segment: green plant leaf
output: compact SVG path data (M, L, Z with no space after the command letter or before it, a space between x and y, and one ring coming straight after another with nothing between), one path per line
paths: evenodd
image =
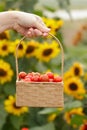
M47 6L44 5L44 8L49 11L54 12L55 12L56 9L51 7Z
M6 120L7 114L4 109L4 107L2 103L0 101L0 130L2 130L2 128Z
M3 90L6 96L10 95L14 95L16 91L16 87L14 86L16 86L14 82L9 82L11 83L6 83L3 88Z
M71 125L77 124L75 125L80 126L83 122L83 120L87 120L87 116L75 115L73 117L72 115L71 121Z
M47 116L45 115L41 115L37 113L43 109L44 108L37 108L39 107L35 108L31 107L30 109L29 107L29 115L28 119L27 119L29 123L28 122L30 129L32 127L39 126L37 125L41 126L46 124L47 120Z
M21 125L23 121L23 120L22 116L15 116L11 115L10 118L10 120L11 124L15 127L13 128L20 129Z
M64 105L65 109L65 111L72 110L70 109L81 107L82 106L82 102L80 101L71 101L73 102L69 101L71 102L65 103L65 107Z
M25 3L24 0L21 0L20 9L26 11L32 12L34 9L34 7L37 2L37 0L25 0Z
M56 108L46 108L37 113L45 115L43 114L49 114L53 113L58 112L58 109Z
M55 130L54 124L53 123L49 123L40 127L29 128L31 129L29 130Z

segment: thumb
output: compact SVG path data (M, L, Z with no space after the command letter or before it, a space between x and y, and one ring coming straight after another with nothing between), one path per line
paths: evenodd
M45 24L41 22L41 23L37 21L35 24L35 27L42 32L47 32L47 34L50 30L50 28L46 27L46 25Z

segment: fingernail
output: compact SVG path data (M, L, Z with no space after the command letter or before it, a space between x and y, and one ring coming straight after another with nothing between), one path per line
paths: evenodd
M48 28L46 28L50 31L52 29Z
M45 38L48 34L49 33L43 33L43 35Z
M50 28L46 28L47 32L48 31L52 30Z

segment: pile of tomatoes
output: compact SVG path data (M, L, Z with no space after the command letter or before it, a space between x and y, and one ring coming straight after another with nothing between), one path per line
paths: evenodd
M62 77L57 75L55 75L51 72L47 72L43 74L41 74L37 72L25 73L27 72L20 72L19 74L19 78L21 81L28 82L62 82Z

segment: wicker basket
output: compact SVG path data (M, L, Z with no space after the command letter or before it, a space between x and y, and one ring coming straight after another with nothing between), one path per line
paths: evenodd
M23 37L17 47L16 52L16 71L17 75L16 86L16 105L18 106L22 106L37 107L64 107L64 103L63 90L63 82L28 82L30 83L26 82L20 81L18 75L18 66L17 53L18 47L21 42L25 37ZM63 50L62 46L60 42L54 35L50 34L60 45L62 52L62 61L61 68L62 78L63 76L63 65L64 59Z

